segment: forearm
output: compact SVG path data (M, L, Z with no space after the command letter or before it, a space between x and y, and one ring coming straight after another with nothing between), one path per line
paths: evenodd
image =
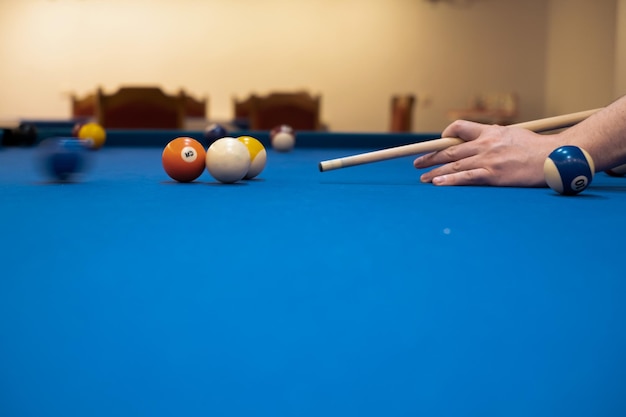
M596 171L601 171L626 163L626 95L577 125L558 134L560 143L579 146L589 152L595 163Z

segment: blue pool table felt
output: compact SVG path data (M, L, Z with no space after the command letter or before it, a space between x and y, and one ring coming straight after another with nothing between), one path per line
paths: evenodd
M167 178L160 164L160 148L108 147L99 152L84 180L73 184L48 183L37 171L32 149L6 148L0 151L0 416L609 416L626 414L626 285L621 237L625 235L626 179L597 175L590 188L578 197L563 197L546 188L437 187L420 183L410 157L324 173L317 172L317 162L354 153L346 149L298 149L285 155L269 151L268 166L259 179L229 186L216 183L206 172L196 183L178 184Z

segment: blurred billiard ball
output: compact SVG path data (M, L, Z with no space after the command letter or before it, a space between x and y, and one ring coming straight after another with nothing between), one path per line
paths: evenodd
M38 147L38 163L45 176L52 181L69 182L76 181L85 172L88 167L90 158L88 154L88 149L84 143L78 139L74 138L49 138L41 142Z
M18 128L18 134L20 138L22 145L27 146L32 146L36 144L37 138L37 129L34 124L26 123L21 123Z
M26 123L22 122L19 126L13 129L6 129L2 138L2 144L5 146L31 146L35 145L37 141L38 133L36 126L30 123Z
M72 137L78 138L80 129L84 126L85 123L79 122L73 126L71 136L72 134Z
M273 149L279 152L288 152L292 150L295 146L296 137L294 129L288 125L280 125L273 128L270 132L270 142Z
M91 149L97 150L103 147L106 141L106 132L104 128L99 124L94 122L90 122L83 125L78 129L77 136L80 140L84 141L88 146Z
M214 123L206 127L203 134L204 140L204 145L207 147L217 140L228 136L228 132L226 128L220 124Z

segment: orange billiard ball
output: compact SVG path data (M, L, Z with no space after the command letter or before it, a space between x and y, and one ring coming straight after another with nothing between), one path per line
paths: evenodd
M178 137L167 144L162 153L162 162L165 172L173 179L179 182L190 182L196 180L203 172L205 168L206 151L200 142L190 137Z

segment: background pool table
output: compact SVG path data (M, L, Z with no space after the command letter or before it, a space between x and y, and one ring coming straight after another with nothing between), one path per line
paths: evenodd
M176 184L165 175L160 160L162 142L175 132L111 132L109 146L101 150L83 181L70 184L50 183L41 177L34 162L35 148L5 147L0 153L0 416L618 416L626 414L626 285L622 240L625 235L626 179L597 174L590 188L578 197L562 197L547 189L470 187L442 188L420 183L410 157L323 173L318 172L317 162L425 136L309 134L291 154L269 152L267 168L257 180L231 185L218 184L206 173L194 184Z

